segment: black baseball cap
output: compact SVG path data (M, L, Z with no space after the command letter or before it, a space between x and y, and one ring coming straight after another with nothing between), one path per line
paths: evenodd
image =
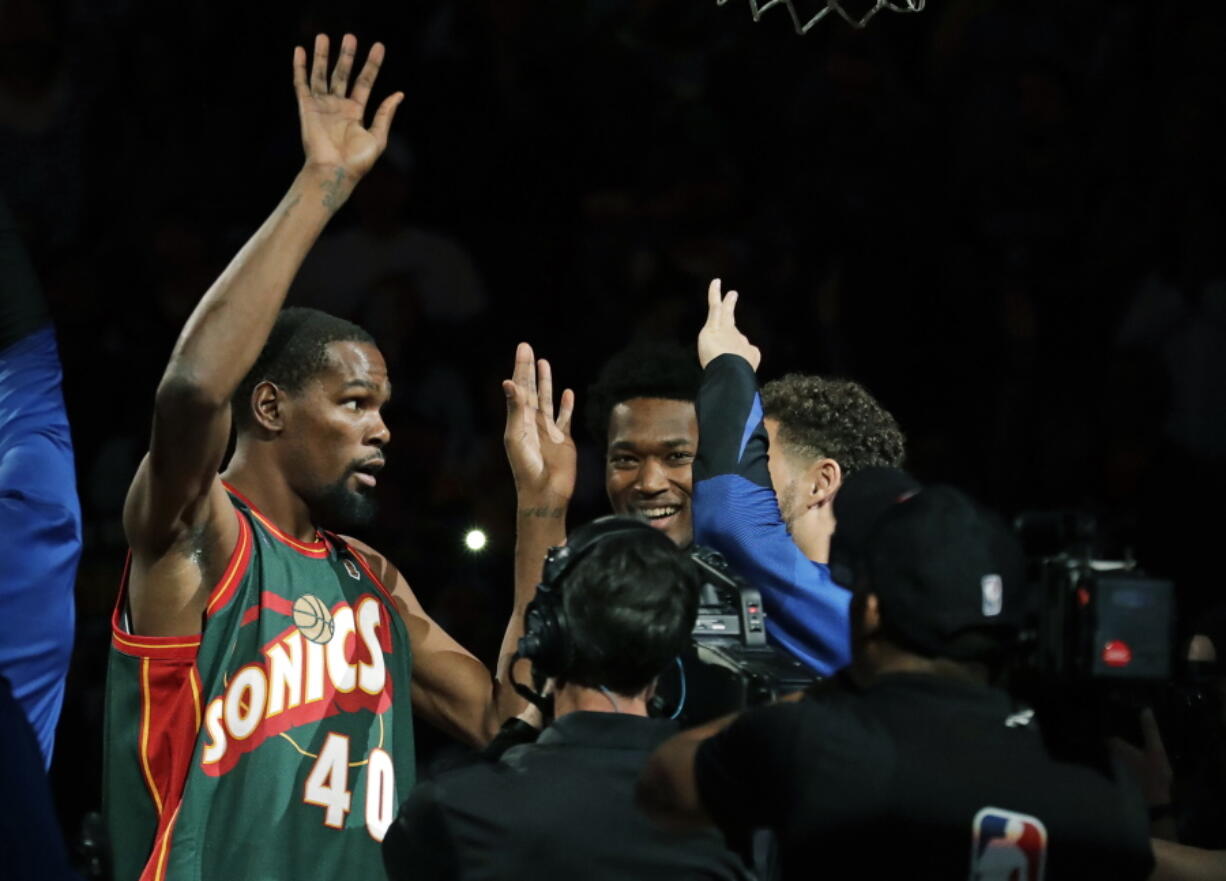
M926 656L971 660L993 656L1013 643L1023 622L1026 601L1023 560L1020 545L1000 520L954 487L938 485L923 487L898 469L869 469L853 474L839 490L834 502L836 526L832 559L853 560L855 585L877 596L884 630L904 646ZM973 631L978 638L960 638Z
M909 498L922 489L922 485L906 471L894 467L875 466L856 471L845 479L834 499L835 532L832 542L832 556L835 549L848 558L857 557L863 552L865 544L874 527L884 514L896 504Z

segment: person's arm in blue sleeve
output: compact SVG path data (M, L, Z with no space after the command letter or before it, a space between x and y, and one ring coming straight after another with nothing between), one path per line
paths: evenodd
M5 569L0 581L0 619L5 623L0 638L0 674L9 680L14 694L35 732L45 765L49 766L71 652L74 621L73 590L81 548L81 515L77 497L71 438L61 390L61 368L54 332L33 267L19 237L16 221L0 197L0 555Z
M848 629L850 593L832 582L827 566L806 558L791 538L781 515L767 468L768 442L755 373L758 352L736 328L729 302L735 303L735 292L729 292L727 301L720 301L718 280L711 285L708 320L699 341L700 360L706 365L696 405L699 425L699 447L694 466L693 507L695 542L719 550L736 572L761 592L767 617L766 626L769 637L819 675L830 675L849 661Z

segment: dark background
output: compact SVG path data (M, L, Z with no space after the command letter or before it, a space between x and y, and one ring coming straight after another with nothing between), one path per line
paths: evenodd
M711 276L742 292L741 323L764 352L763 376L798 370L859 378L898 418L909 438L910 466L922 479L955 482L1010 515L1029 509L1080 509L1099 515L1104 553L1132 551L1149 571L1177 579L1185 627L1217 599L1218 500L1226 489L1226 293L1223 136L1226 15L1218 2L933 0L921 15L880 14L862 33L831 17L802 39L779 8L753 23L745 0L518 0L315 3L111 0L0 0L0 186L19 218L58 323L87 538L79 577L77 655L56 749L55 785L68 829L99 802L100 720L110 609L125 553L118 512L147 438L154 389L177 333L195 302L284 192L301 161L290 69L291 49L321 30L389 47L374 99L405 90L388 153L337 217L305 268L290 301L314 303L367 324L387 353L396 390L379 528L366 536L398 564L439 622L482 657L492 660L510 603L514 497L501 448L502 392L518 340L529 340L580 397L607 356L637 337L694 342ZM582 479L572 521L604 512L599 445L580 427ZM491 535L485 553L465 552L461 535L474 525ZM439 744L423 730L423 756Z

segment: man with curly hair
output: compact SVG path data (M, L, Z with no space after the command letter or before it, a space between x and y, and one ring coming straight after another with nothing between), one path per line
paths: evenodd
M770 445L769 470L783 520L801 551L810 559L824 562L828 559L830 538L834 526L829 503L842 480L865 467L901 465L904 457L904 438L895 420L858 382L795 373L766 383L761 390L764 425Z
M708 318L698 337L699 361L705 372L697 401L700 447L693 468L695 542L720 550L737 572L762 592L768 636L819 675L830 675L849 661L848 630L849 592L832 581L827 565L834 526L832 501L846 476L870 466L900 467L904 457L904 438L894 418L856 382L793 374L766 384L759 395L755 373L761 354L735 326L736 291L723 298L718 278L708 291Z

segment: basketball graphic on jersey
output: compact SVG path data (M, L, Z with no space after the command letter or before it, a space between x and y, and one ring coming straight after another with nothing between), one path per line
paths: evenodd
M293 620L298 629L310 641L324 645L332 638L334 631L334 624L331 612L318 597L308 594L297 598L293 605Z

